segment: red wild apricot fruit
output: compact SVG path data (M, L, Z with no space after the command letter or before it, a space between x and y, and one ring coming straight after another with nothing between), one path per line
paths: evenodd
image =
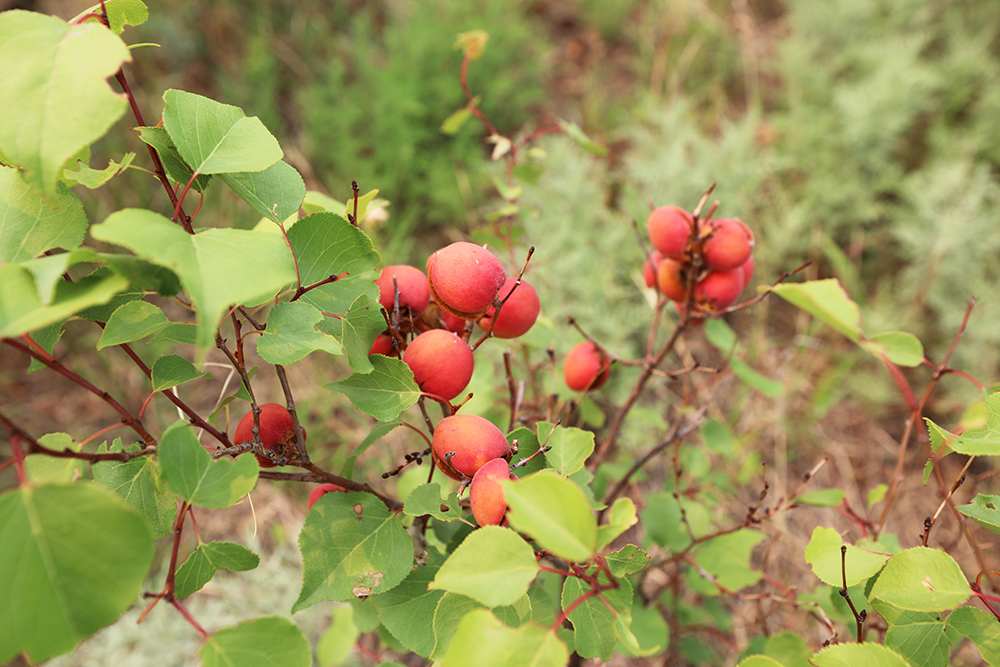
M658 208L651 212L647 222L647 227L650 240L656 249L662 252L664 256L678 260L682 259L694 223L692 215L684 209L674 206L666 206Z
M568 387L575 391L581 391L600 388L607 382L610 374L610 361L596 345L588 340L573 347L564 359L564 378Z
M331 492L346 492L346 489L338 485L330 483L324 483L314 488L310 493L308 500L308 509L311 509L315 503L325 494Z
M673 308L679 318L684 320L686 313L686 306L684 302L674 301L670 301L669 303ZM690 324L693 326L698 326L704 322L704 317L697 316L690 318Z
M463 334L468 323L468 320L457 316L445 310L440 310L439 318L445 329L459 335Z
M286 445L293 443L295 439L294 426L290 415L285 406L274 403L260 405L261 413L259 418L260 430L260 438L264 448L282 454ZM242 417L237 426L234 436L234 444L240 444L251 441L253 437L252 431L254 424L254 417L252 411ZM260 455L255 454L261 467L268 468L275 467L276 464Z
M376 354L381 354L385 356L396 356L396 348L394 345L390 336L386 334L379 334L374 341L369 353L369 356Z
M738 268L728 271L711 271L695 288L695 297L700 303L710 304L717 310L723 310L735 303L744 287L744 277L742 268Z
M748 286L754 273L755 267L755 261L752 254L744 263L741 267L744 274L744 288Z
M435 428L432 446L432 454L436 463L446 475L456 480L473 477L483 465L492 459L509 458L509 445L505 436L496 426L484 418L473 415L458 414L442 419Z
M500 301L507 299L503 304L492 330L494 336L503 339L516 338L526 333L534 324L540 312L540 301L536 291L530 284L523 280L515 287L518 278L508 277L496 297ZM487 312L479 321L479 325L484 331L489 331L496 311L495 306L490 306Z
M426 275L416 267L405 265L392 265L384 268L375 283L380 289L379 303L391 313L394 306L395 291L393 283L394 277L399 291L399 304L401 309L409 309L414 316L419 315L426 307L430 300L430 295Z
M468 344L452 332L441 329L433 329L419 335L410 342L403 354L403 360L412 370L416 382L424 392L435 395L447 400L453 399L463 391L471 379L474 367L473 354Z
M740 267L751 255L755 243L753 235L748 226L738 219L719 219L708 221L701 234L710 234L703 243L703 255L706 265L711 269L717 271L733 270Z
M668 258L664 258L660 263L657 272L657 288L667 297L675 301L683 301L686 296L686 289L684 277L682 270L684 266L681 262Z
M466 242L457 242L435 252L428 260L428 284L432 298L445 310L463 319L477 319L485 313L496 297L499 290L506 280L506 273L500 260L484 247Z
M518 477L510 472L509 464L504 458L498 458L485 463L474 475L470 486L469 499L473 515L480 526L493 525L498 525L502 522L507 506L500 481L507 479L518 481Z
M646 286L651 288L656 287L657 280L656 273L660 263L663 258L663 254L657 250L653 250L644 263L642 269L642 273Z

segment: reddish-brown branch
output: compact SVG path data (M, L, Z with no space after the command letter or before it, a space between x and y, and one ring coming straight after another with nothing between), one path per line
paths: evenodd
M167 193L172 205L180 214L180 221L185 230L190 234L194 233L190 220L180 207L177 197L171 185L157 151L153 146L146 144L154 165L154 171ZM115 77L124 92L139 126L146 126L134 96L131 91L123 71L120 67Z
M203 418L193 409L171 391L166 390L159 392L164 396L187 416L190 422L208 433L225 447L231 446L231 442L226 434L220 431ZM118 345L146 376L151 380L151 370L141 359L129 344L125 343Z
M107 392L99 389L94 385L67 368L60 362L46 353L41 354L27 345L8 338L1 341L41 362L49 368L60 374L90 392L98 396L122 416L123 422L132 428L140 437L147 446L154 446L158 443L148 432L142 424Z
M359 483L330 473L310 462L302 466L310 471L306 473L290 473L263 471L259 473L259 478L281 481L289 481L327 483L334 483L350 491L370 493L379 499L392 511L402 510L403 504L379 493L366 484Z
M26 485L28 481L24 465L24 456L20 446L21 434L16 432L11 435L11 449L19 485L22 486Z

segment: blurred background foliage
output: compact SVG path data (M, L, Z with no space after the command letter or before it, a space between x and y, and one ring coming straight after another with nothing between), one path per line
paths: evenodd
M720 215L744 217L757 233L757 282L770 282L810 258L809 278L837 276L862 307L868 333L904 328L921 337L932 360L941 358L971 297L981 297L953 363L988 381L998 370L1000 304L993 296L1000 272L1000 0L847 0L618 0L428 1L208 0L154 5L149 22L125 35L130 41L161 44L136 50L133 81L148 118L158 118L163 88L178 87L213 96L263 118L311 187L346 201L352 178L390 201L388 221L368 228L387 263L422 264L428 253L469 231L493 228L487 217L502 204L490 179L504 176L481 125L470 119L454 137L441 133L441 122L465 103L459 84L460 53L454 46L457 33L481 28L491 35L484 56L470 66L469 85L498 131L514 138L563 117L611 149L605 157L590 156L563 136L545 138L542 176L522 183L523 238L504 256L512 270L530 243L538 249L527 275L538 286L559 352L569 348L565 318L571 314L594 336L624 357L639 354L650 301L637 276L643 256L630 222L644 222L650 202L691 207L713 182ZM732 318L758 343L749 352L772 375L781 369L764 363L769 352L793 339L807 349L822 328L770 299L749 316ZM896 398L890 380L874 361L845 346L847 368L858 362L864 373L844 373L843 365L813 370L842 375L837 391L876 406ZM95 220L122 206L158 200L155 182L132 174L134 186L123 199L89 203ZM206 195L227 220L202 220L202 224L252 226L257 221L242 203L216 187ZM70 17L87 3L62 1L39 6ZM104 148L112 157L137 147L112 134ZM969 385L946 383L963 401L974 394Z

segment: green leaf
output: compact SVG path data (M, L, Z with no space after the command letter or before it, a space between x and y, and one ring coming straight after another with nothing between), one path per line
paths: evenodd
M295 280L295 270L289 250L280 236L233 229L212 228L191 236L166 218L151 211L139 209L126 209L112 214L102 223L90 228L94 238L123 246L154 263L170 268L180 277L182 284L198 313L198 344L204 349L214 344L217 325L231 304L254 303L267 299Z
M593 453L595 445L593 432L571 427L557 427L547 422L538 422L538 441L545 442L548 437L548 444L552 449L546 452L545 456L553 468L564 475L570 475L581 469L589 456Z
M288 236L297 259L302 285L309 286L328 278L348 272L348 276L313 289L302 296L301 300L311 304L324 313L341 315L347 311L359 296L366 293L374 302L378 302L379 290L374 281L377 277L373 271L381 260L370 239L359 229L340 216L332 213L318 213L303 218L288 230Z
M805 550L805 561L811 565L814 574L825 583L839 588L843 586L842 556L841 548L844 544L836 529L816 527ZM863 550L848 544L845 562L847 586L852 586L872 577L881 570L890 557L886 554L876 553Z
M198 371L191 362L177 355L165 355L156 359L151 369L151 380L154 391L162 391L189 381L202 377L211 377L210 373Z
M24 170L25 180L46 195L54 195L65 163L104 134L127 110L127 100L112 91L106 79L116 73L122 62L131 60L125 44L101 24L71 25L55 17L19 10L0 13L0 88L4 93L0 100L0 151Z
M340 319L343 347L347 354L350 367L354 372L363 374L371 372L374 368L369 360L369 353L376 336L386 329L386 322L379 303L366 294L362 294L355 300L347 314Z
M728 426L722 422L716 419L710 419L705 422L701 429L701 434L707 448L712 452L724 456L728 458L733 456L734 450L734 438ZM709 320L710 323L718 320Z
M266 329L258 339L257 351L264 360L274 365L285 365L293 363L303 358L313 351L320 350L335 355L342 354L343 350L341 346L332 336L317 330L315 325L324 319L322 313L311 305L299 301L276 304L268 316Z
M148 18L148 10L145 4L140 0L107 0L104 4L110 28L115 35L120 35L126 25L137 26L142 25ZM101 5L97 4L82 12L73 22L85 14L100 13ZM95 17L91 17L86 21L100 21Z
M834 507L840 504L846 495L845 491L838 489L824 489L806 493L800 496L796 500L797 504L816 507Z
M933 612L952 609L971 597L969 585L960 567L951 556L942 551L925 547L917 547L900 552L893 556L886 565L871 590L870 599L881 601L907 611L926 611Z
M255 458L247 454L234 460L225 458L213 462L211 456L198 442L189 424L182 421L174 424L163 433L158 449L158 457L161 468L161 477L169 489L194 505L211 509L222 509L232 506L253 489L257 480L259 469Z
M737 667L785 667L783 664L769 657L761 655L755 655L748 657L739 663L738 663Z
M41 257L21 263L33 276L38 296L43 304L51 304L55 296L55 290L63 276L66 266L70 263L69 258L73 256L73 252Z
M376 497L366 493L349 492L327 494L317 501L307 516L298 541L303 560L303 583L299 598L292 607L293 614L322 600L346 601L354 597L377 595L393 588L410 573L413 560L413 549L410 537L394 515Z
M619 635L619 644L616 648L617 652L624 646L627 655L639 656L652 654L661 651L668 646L670 630L658 606L654 604L645 607L640 596L635 596L629 614L631 618L622 614L616 622L616 629ZM627 633L622 626L628 624Z
M416 403L420 395L420 391L413 378L413 373L402 360L377 355L373 355L370 360L375 369L369 374L355 373L343 380L327 383L326 388L344 393L355 407L381 421L387 422L395 419L401 413Z
M24 652L32 664L71 650L78 642L116 620L136 599L153 559L153 544L146 522L99 484L83 482L71 485L24 486L0 496L0 535L6 548L0 550L0 590L4 591L4 604L0 605L0 663L6 664L18 653Z
M351 453L346 459L341 469L340 475L345 478L349 479L353 479L353 470L357 457L359 456L378 440L383 437L399 425L399 422L391 422L387 423L379 423L375 425L366 437Z
M262 171L282 158L283 153L278 143L257 117L246 117L242 109L217 102L206 97L183 91L171 89L164 92L163 124L184 160L199 174L213 174Z
M945 442L955 452L972 456L1000 456L1000 393L994 393L986 399L985 404L988 411L985 427L966 429L962 434L957 436L946 431L930 420L925 418L932 444L936 452Z
M812 656L811 663L816 667L910 667L909 663L893 650L881 644L867 642L862 644L852 643L842 643L825 648Z
M902 551L899 541L898 536L892 533L883 532L879 534L878 539L874 539L871 537L864 537L858 540L856 546L861 549L878 553L893 555Z
M124 172L135 158L135 153L129 152L124 155L121 163L110 159L108 167L102 170L95 170L82 161L78 161L77 167L74 171L67 167L63 172L63 178L73 181L90 189L95 189L102 186L118 174Z
M91 313L81 312L80 317L106 322L114 310L125 302L134 300L130 295L136 291L141 298L144 291L154 291L163 296L170 297L178 294L181 290L180 280L174 272L169 269L131 255L113 253L97 253L87 248L76 248L66 255L70 259L67 263L94 262L104 263L107 267L100 267L92 273L100 275L111 270L129 280L132 289L117 297L128 296L120 303L108 304L104 317L98 317Z
M597 525L584 494L578 486L550 471L541 471L516 483L506 480L501 483L509 509L508 517L513 528L535 539L539 545L560 557L572 562L586 562L595 551L597 540Z
M190 165L184 161L166 129L162 127L154 127L145 126L135 128L139 133L140 139L157 151L169 179L174 182L186 185L191 179L194 172ZM198 192L204 192L212 178L211 174L200 174L194 181L190 188Z
M949 663L948 657L953 640L945 631L945 624L938 613L930 612L901 611L889 605L883 604L876 600L872 600L873 608L885 617L888 627L884 641L885 645L898 652L907 662L915 667L946 667Z
M459 109L448 116L442 123L439 130L445 135L452 136L456 134L471 116L472 110L467 106Z
M497 526L485 526L470 534L446 561L428 588L463 594L491 608L516 603L525 593L539 571L533 550L529 544L512 530Z
M630 498L618 498L612 506L608 516L608 523L603 525L599 526L596 551L601 552L615 539L638 522L635 505Z
M694 558L699 565L715 577L717 583L729 591L736 591L756 583L761 579L762 573L750 567L750 557L753 548L767 537L766 535L756 530L744 528L729 534L721 535L705 542L703 547L696 554Z
M462 519L462 514L456 493L450 493L446 501L441 499L441 486L437 483L428 483L416 487L406 497L404 509L405 514L415 517L429 515L440 521L448 522Z
M272 667L277 664L286 667L310 667L312 663L311 649L308 641L294 622L286 618L275 616L266 616L218 630L207 638L204 645L199 651L203 667Z
M932 460L928 460L925 464L923 470L922 476L923 480L923 484L925 487L933 470L934 468L934 463Z
M800 635L792 632L781 632L768 638L765 648L765 653L786 667L810 667L809 659L812 654L812 649Z
M616 620L623 612L630 611L633 600L633 587L627 579L619 580L619 588L602 591L601 595L614 612L597 596L590 597L578 605L568 616L574 628L575 650L583 657L589 658L596 657L608 661L619 637L615 627ZM561 598L561 605L564 610L592 589L578 577L567 577L564 583Z
M51 300L47 303L43 303L36 289L36 285L31 273L22 265L8 264L0 266L0 338L14 337L37 330L54 323L63 321L89 307L105 303L128 286L128 281L119 275L88 275L72 284L60 278L57 282Z
M354 609L348 605L335 606L332 612L331 624L321 637L316 647L317 660L322 667L345 664L348 660L360 635L360 631L354 623Z
M373 189L368 192L358 197L357 206L357 216L359 220L363 220L368 212L371 205L380 191L377 189ZM353 196L347 200L342 217L346 220L348 214L354 215L354 201Z
M653 645L643 649L631 629L632 619L631 609L625 609L615 617L614 626L619 643L626 648L629 654L636 656L649 656L657 653L661 650L661 645Z
M586 135L578 125L572 122L559 119L558 123L562 129L571 139L585 150L596 155L603 156L607 154L608 148L599 144Z
M867 493L867 507L870 509L884 498L889 487L885 483L881 483Z
M35 484L54 483L72 483L83 469L83 462L79 459L54 457L43 454L30 454L24 458L25 470L30 480ZM57 451L67 451L80 452L83 444L75 442L72 437L65 433L51 433L41 436L38 440L39 444Z
M155 333L170 323L160 308L148 302L139 300L126 303L114 311L108 320L97 346L98 351L107 347L135 341Z
M0 166L0 264L21 262L38 256L46 251L57 247L71 249L82 243L88 223L82 204L78 198L62 183L56 185L52 194L46 196L26 182L18 170Z
M649 537L657 543L675 552L685 549L691 541L681 516L678 499L668 492L649 494L646 500L646 506L642 512L641 521ZM689 524L696 536L708 534L706 529L711 523L711 513L705 505L689 499L681 498Z
M899 331L892 331L874 335L869 339L876 345L861 344L863 348L876 355L883 354L891 361L899 366L912 367L918 366L923 362L924 354L922 344L916 336L907 332Z
M631 544L616 552L609 553L606 557L607 563L612 574L617 578L625 577L640 571L646 567L650 560L645 551Z
M585 468L583 468L565 478L574 483L583 492L586 499L591 510L604 510L606 506L595 498L592 488L593 482L595 478L594 474Z
M773 292L831 326L851 340L857 342L862 336L860 308L851 300L836 278L799 283L787 283L775 286Z
M344 210L344 203L318 191L311 190L307 190L304 200L301 207L307 215L325 211L338 214ZM359 214L360 212L360 201L359 203Z
M785 390L785 385L781 382L775 381L760 374L739 358L731 358L730 365L735 375L747 385L759 391L768 397L775 398L782 395Z
M705 323L704 328L706 337L710 343L725 355L729 355L736 350L739 343L735 332L723 319L710 319Z
M474 610L483 608L481 604L465 596L449 592L443 595L438 601L433 614L432 625L434 644L430 657L437 660L443 657L461 621L465 615Z
M1000 495L992 495L978 494L970 504L959 506L958 510L975 521L980 525L989 530L1000 535Z
M175 578L175 597L184 598L199 590L212 579L216 571L223 569L234 571L246 571L254 569L259 565L260 557L242 545L230 542L211 542L199 545L183 564L177 568Z
M51 355L54 351L55 344L59 341L63 333L63 326L67 320L63 320L52 324L32 332L31 337L35 343ZM47 367L42 362L32 358L27 371L29 374Z
M536 667L563 667L569 659L569 651L564 643L556 634L534 623L525 624L517 628L507 627L487 610L474 610L463 618L441 662L441 667L467 667L471 656L475 656L475 667L507 667L513 665L520 665Z
M540 449L539 441L535 432L525 427L519 427L507 435L508 442L512 445L517 441L518 449L518 459L515 463L526 459ZM513 471L521 478L527 477L538 471L546 468L548 462L544 456L534 456L527 464Z
M195 345L197 338L197 325L189 323L170 323L147 341L147 344L162 341L170 341L179 343L183 345Z
M997 621L994 617L973 607L963 606L949 614L946 620L947 627L969 638L976 646L982 658L989 664L995 667L1000 665L1000 635L997 631Z
M493 614L502 622L511 627L518 627L531 619L532 612L532 608L529 588L529 591L520 597L514 604L497 607L492 609Z
M174 494L166 492L158 483L160 467L156 457L142 456L125 462L107 461L95 463L92 468L95 480L115 492L129 505L145 517L151 529L153 540L158 539L171 533L177 510L177 500ZM109 449L105 443L98 448L98 453L139 450L138 444L123 449L121 438L117 438Z
M377 605L379 619L394 637L407 648L428 659L434 649L435 641L433 622L435 611L444 594L440 591L430 590L428 586L435 576L441 564L441 557L432 551L427 564L414 568L398 586L383 594L373 598L365 603Z
M302 177L293 166L279 160L264 170L220 174L220 178L257 212L276 223L280 223L296 213L305 197L306 189Z
M505 180L493 175L492 180L495 187L502 198L508 201L514 201L521 197L523 193L523 186L511 186Z

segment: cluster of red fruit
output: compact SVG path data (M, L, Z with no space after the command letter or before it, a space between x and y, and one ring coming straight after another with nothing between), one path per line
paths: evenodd
M484 247L466 242L456 242L432 254L427 260L426 274L413 266L397 265L385 267L376 283L380 290L380 304L389 312L392 326L375 340L370 353L397 357L402 349L402 359L412 370L415 380L424 392L444 400L454 399L465 389L472 377L474 363L472 351L466 340L474 322L497 338L511 339L521 336L533 326L540 311L540 301L534 288L523 280L508 276L500 260ZM416 335L407 344L406 337L411 333ZM502 304L497 316L497 303Z
M674 301L681 313L687 301L689 286L693 286L693 297L696 308L717 311L727 308L736 302L740 294L748 284L754 272L753 250L755 242L753 233L747 225L740 220L731 218L698 220L689 212L676 206L666 206L655 209L650 215L647 224L649 237L655 249L650 255L642 270L647 287L655 287L668 298Z
M497 338L517 338L530 330L540 313L540 299L531 284L507 275L502 263L487 248L459 241L433 253L427 260L426 273L410 265L385 266L375 283L380 289L380 304L387 310L389 326L375 341L369 353L401 357L414 374L415 381L425 393L443 401L453 400L466 388L472 376L474 365L472 348L467 342L474 323ZM470 484L470 502L474 516L481 525L499 525L507 509L499 479L518 479L509 472L510 449L502 431L482 417L458 414L443 419L435 429L431 455L445 475ZM279 404L261 405L260 436L263 447L283 457L293 452L294 428L288 410ZM249 412L238 423L234 440L239 445L252 440L253 412ZM309 507L326 492L345 490L333 483L318 486L310 496ZM274 467L273 462L257 454L261 467Z
M509 462L511 452L508 442L502 431L488 420L475 415L457 414L440 421L435 428L431 450L434 460L443 473L455 480L466 481L470 479L469 498L474 517L480 525L499 525L503 519L507 507L500 481L507 479L518 480L510 471Z

